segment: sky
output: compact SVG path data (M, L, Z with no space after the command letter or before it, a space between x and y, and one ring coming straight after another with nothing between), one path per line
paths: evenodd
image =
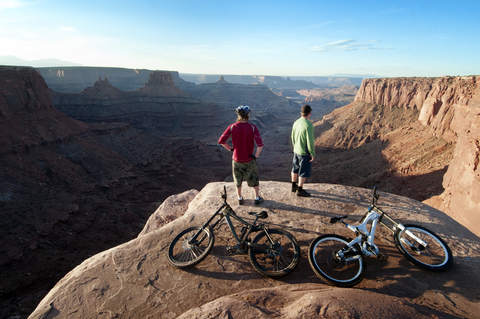
M72 1L66 0L0 0L0 56L12 56L29 61L52 58L88 66L118 67L141 69L177 71L181 73L295 76L328 76L342 74L374 75L384 77L412 76L427 77L470 75L480 75L480 1L407 0L377 1L332 1L314 0L310 1L214 0L201 1L179 0L93 0Z

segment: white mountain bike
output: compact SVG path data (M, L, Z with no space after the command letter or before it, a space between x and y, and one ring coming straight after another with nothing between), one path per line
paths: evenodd
M323 235L315 239L310 245L308 254L309 262L316 275L328 284L341 287L353 287L362 281L365 275L366 267L364 256L375 256L383 261L387 260L388 256L379 252L378 247L374 244L375 232L378 224L383 225L393 233L395 245L408 261L421 268L432 271L445 271L452 266L453 258L450 248L442 239L433 232L423 227L410 224L402 225L391 218L376 205L379 196L376 191L378 187L374 187L372 202L367 211L356 226L351 225L344 222L348 215L331 218L330 223L340 222L356 234L356 238L351 240L335 234ZM366 226L371 223L369 231Z

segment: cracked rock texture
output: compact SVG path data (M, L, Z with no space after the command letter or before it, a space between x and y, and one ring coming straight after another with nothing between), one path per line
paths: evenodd
M100 318L311 318L355 318L359 317L388 318L476 318L478 309L480 280L477 268L480 258L479 239L456 221L442 212L415 200L387 193L380 192L379 206L398 221L420 224L430 229L446 240L454 253L454 265L449 271L437 273L422 270L409 263L395 247L391 233L383 228L378 229L376 242L382 252L391 256L387 262L368 257L366 278L355 288L336 288L328 286L313 274L306 255L309 243L320 234L333 233L351 236L350 232L342 226L329 224L331 216L350 214L348 221L354 223L364 214L370 201L371 190L330 184L308 184L308 189L312 194L312 198L300 198L290 194L290 183L274 182L261 182L260 189L266 201L259 207L253 204L253 192L245 190L245 206L236 206L233 183L218 182L208 184L197 194L184 193L167 201L145 227L144 232L138 238L89 258L61 279L39 305L29 318ZM215 231L215 245L209 256L195 267L185 270L176 269L167 263L167 249L172 239L183 229L204 223L221 204L220 192L227 186L228 201L240 216L247 218L249 211L267 210L269 217L264 221L271 226L286 229L296 237L302 249L302 258L298 267L288 276L276 280L264 278L254 271L245 255L227 254L226 247L233 244L232 236L224 222ZM176 207L177 202L183 207L188 200L188 209L182 214ZM159 219L165 220L168 215L172 221L153 228Z

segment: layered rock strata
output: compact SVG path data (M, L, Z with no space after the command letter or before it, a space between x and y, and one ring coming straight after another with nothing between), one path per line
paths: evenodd
M370 79L364 81L354 101L378 104L390 108L416 109L419 113L418 121L428 128L433 135L456 145L453 158L444 177L443 184L445 190L440 196L428 201L431 205L446 212L478 235L480 235L480 225L477 221L480 215L480 88L478 82L478 76L468 76L464 77L416 78Z
M90 86L100 77L107 77L114 86L123 91L135 91L144 86L153 70L139 69L112 68L106 67L46 67L38 69L47 84L49 88L57 92L68 93L78 93ZM174 71L168 71L174 80L177 87L181 88L194 85L194 83L188 82L181 79L178 72Z
M219 105L204 102L181 90L175 86L170 72L152 72L144 86L135 91L127 92L122 91L110 84L109 80L100 78L95 82L93 87L89 87L78 93L65 93L51 92L52 97L55 107L66 114L81 121L99 123L123 122L128 123L137 129L153 129L163 136L193 136L206 138L217 134L215 127L219 130L228 124L225 119L227 110Z
M297 103L290 101L283 97L278 96L271 91L267 85L263 84L249 84L249 85L230 83L225 80L222 75L216 83L205 83L188 88L186 91L201 100L222 105L230 109L234 109L240 105L248 105L252 108L253 112L266 120L269 116L278 119L286 115L299 114L300 107Z
M34 68L0 67L0 305L2 317L26 317L56 281L79 263L93 254L112 247L136 237L155 208L168 196L194 188L201 188L208 182L222 180L231 172L231 155L217 147L209 146L192 137L164 137L134 128L130 124L122 122L102 123L87 123L76 120L55 109L45 81ZM97 84L104 87L95 89L98 95L92 94L94 101L106 96L119 94L119 90L113 87L105 80ZM169 98L169 88L158 88L155 98L162 94ZM215 135L222 133L223 127Z

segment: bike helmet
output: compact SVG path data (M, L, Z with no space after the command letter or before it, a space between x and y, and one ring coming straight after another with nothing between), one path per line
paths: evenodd
M245 115L249 114L250 110L250 107L247 105L242 105L236 108L236 114L241 115Z

